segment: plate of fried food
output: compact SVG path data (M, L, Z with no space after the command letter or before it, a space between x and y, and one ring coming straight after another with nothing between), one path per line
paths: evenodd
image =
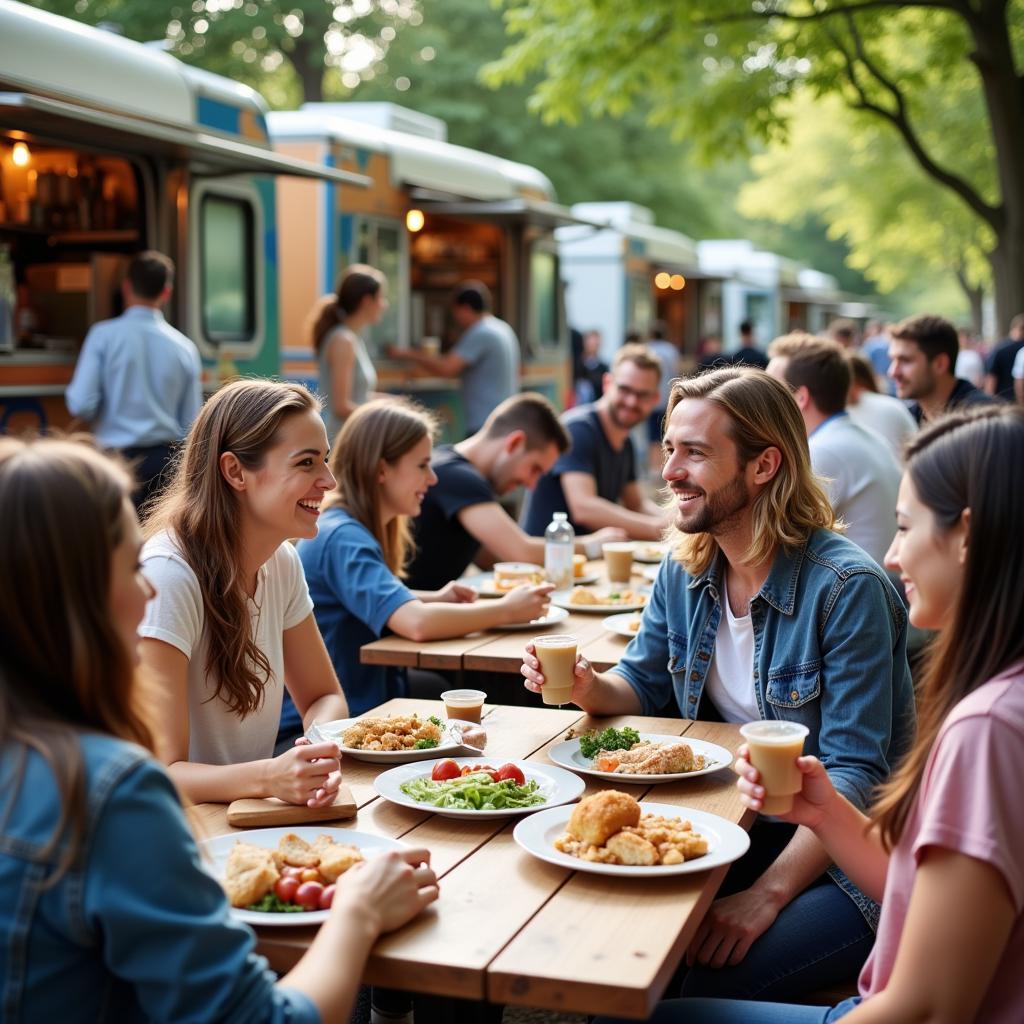
M630 639L636 635L640 628L642 615L638 612L626 612L606 617L602 622L602 626L609 631Z
M353 718L315 724L306 734L314 742L330 740L338 744L343 755L354 759L385 764L399 764L433 759L439 756L462 753L479 754L486 744L486 735L480 727L469 723L446 721L434 715L424 718L414 715Z
M647 878L704 871L738 860L749 847L749 837L742 828L717 815L670 804L638 803L632 796L612 789L587 796L574 806L545 809L520 821L512 834L519 847L542 860L569 869L615 876Z
M707 741L677 736L642 733L627 726L620 729L608 728L600 732L595 731L565 740L551 748L547 755L554 763L577 772L601 778L648 784L677 781L714 772L731 765L733 757L728 749Z
M405 848L403 844L390 838L346 829L308 828L271 828L217 836L203 841L201 846L214 875L225 889L235 917L252 925L289 926L323 923L329 913L337 880L354 865L388 850Z
M527 585L534 586L545 582L544 568L538 564L518 562L500 562L495 564L493 572L468 577L461 581L477 590L481 597L500 597L519 586Z
M646 590L610 586L606 585L602 588L578 586L568 589L557 590L550 595L551 603L573 612L605 614L610 610L625 611L637 610L643 608L649 598Z
M648 563L660 563L670 549L670 545L666 543L638 543L634 548L634 559L639 562Z

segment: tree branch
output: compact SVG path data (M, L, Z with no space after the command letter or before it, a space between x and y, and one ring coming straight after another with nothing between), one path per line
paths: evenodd
M903 93L892 79L885 75L867 54L862 38L854 22L852 14L848 14L846 19L854 44L856 56L851 55L845 46L833 33L829 33L843 56L848 77L858 96L858 102L853 104L854 108L873 113L886 120L898 130L914 157L925 172L959 196L974 212L998 232L1001 213L1000 208L988 204L966 179L938 164L926 150L910 122ZM871 100L868 96L857 74L857 61L892 97L896 109L891 110Z
M967 0L915 0L909 3L898 0L862 0L861 3L837 6L809 12L805 14L796 14L774 7L759 11L751 10L705 19L700 23L710 28L717 24L776 18L796 22L807 22L820 21L842 14L855 14L865 10L894 8L901 9L911 7L948 10L969 18L973 13Z

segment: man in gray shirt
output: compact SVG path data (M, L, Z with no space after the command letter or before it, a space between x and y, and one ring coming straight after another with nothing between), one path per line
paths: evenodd
M432 355L413 349L392 348L389 352L392 358L415 362L432 375L450 378L461 378L467 434L472 435L482 427L490 412L501 402L519 391L520 365L520 346L516 335L508 324L491 314L491 297L488 288L479 281L465 281L456 288L452 301L452 316L463 333L453 348L443 355Z

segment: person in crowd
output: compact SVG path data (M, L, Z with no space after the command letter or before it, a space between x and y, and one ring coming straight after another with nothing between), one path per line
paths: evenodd
M579 375L575 382L575 404L582 404L595 401L603 395L604 378L610 368L601 358L602 337L599 330L593 329L584 333L582 341L582 356Z
M954 370L956 376L967 380L976 387L982 388L985 383L985 361L981 348L981 340L969 327L958 327L959 350Z
M853 421L846 408L851 376L846 350L835 342L799 332L777 338L769 346L770 363L767 372L791 388L807 432L812 470L822 479L836 518L846 524L846 536L861 547L881 566L892 535L892 517L900 481L900 466L883 438Z
M338 674L343 680L352 713L357 714L407 692L402 670L360 663L360 646L379 638L385 630L420 642L457 636L510 623L527 622L544 614L552 588L549 584L517 587L498 600L474 602L476 591L456 582L429 591L411 591L402 578L412 550L411 522L437 478L430 465L435 422L425 411L401 399L372 401L355 412L337 438L329 463L339 485L325 500L319 532L299 541L298 549L315 608L316 619ZM436 676L423 687L412 686L420 694L437 680ZM423 540L436 548L440 539L432 536Z
M721 336L717 334L708 334L701 339L699 347L699 357L697 367L698 372L712 368L719 368L729 365L729 358L723 353Z
M635 452L629 435L634 428L646 421L660 398L661 364L645 346L631 345L618 349L605 382L605 394L597 402L576 407L561 416L573 445L538 482L523 513L523 529L532 536L542 537L555 511L567 512L576 533L594 532L610 526L623 530L633 539L658 540L665 524L662 511L643 495L637 479Z
M1019 409L996 407L953 413L923 431L910 447L897 510L897 532L886 562L907 581L911 622L941 632L928 657L920 687L921 723L913 746L868 817L837 788L826 765L812 753L797 760L804 784L785 820L813 831L837 862L883 905L877 938L859 980L859 994L833 1007L685 999L662 1004L651 1020L661 1023L700 1021L705 1024L859 1024L923 1021L976 1021L988 1024L1014 1024L1024 1017L1024 997L1019 966L1024 955L1024 873L1018 853L1024 840L1017 785L1024 774L1024 593L1019 584L1019 568L1024 558L1024 492L1006 475L1005 466L1024 464L1024 413ZM761 810L764 790L743 746L737 764L741 800L754 811Z
M892 395L891 382L886 378L889 365L889 348L890 340L887 329L887 324L880 320L872 319L867 322L862 340L861 352L870 364L879 383L885 382L886 389Z
M483 428L465 441L436 448L430 465L438 481L426 493L419 516L413 520L414 551L405 582L413 590L436 590L463 574L473 560L544 563L544 539L527 534L504 509L498 499L520 487L532 490L540 479L570 447L571 441L552 404L541 394L523 393L505 400L491 413ZM597 555L603 542L627 539L624 530L609 528L575 539L576 553Z
M960 407L989 403L993 400L982 391L954 375L959 345L956 329L949 321L937 316L921 315L904 319L891 329L889 376L895 381L899 399L911 401L910 412L918 425L935 420L944 413Z
M518 392L521 360L519 340L509 325L491 313L492 303L489 289L482 282L469 280L457 286L451 304L452 315L461 333L456 345L445 354L433 355L412 349L393 348L388 351L392 357L416 363L432 375L450 378L461 378L463 403L466 417L467 436L479 430L492 409L505 399Z
M661 364L660 396L658 405L648 418L648 458L649 472L653 475L660 473L661 463L663 424L672 382L680 373L680 353L676 345L667 338L667 326L664 321L655 320L650 327L650 336L647 346Z
M844 318L839 318L831 322L828 326L827 333L828 337L846 351L851 351L857 349L857 331L855 323L851 320Z
M103 447L119 452L134 464L139 483L133 497L138 510L158 494L177 445L186 434L202 405L201 362L195 345L165 320L161 310L171 297L174 281L174 263L164 254L150 250L133 256L121 287L126 310L119 316L94 325L88 332L64 398L71 414L88 422Z
M310 318L309 332L317 357L319 373L319 391L324 400L324 419L329 437L334 437L341 425L356 408L371 398L377 389L377 373L359 332L378 323L387 308L387 283L383 274L371 266L355 264L346 269L340 277L335 294L326 296L317 304Z
M338 887L329 919L321 926L306 953L278 984L265 959L254 954L255 935L230 914L226 895L199 855L174 783L152 754L154 724L138 672L137 631L153 587L138 567L142 533L128 497L135 484L126 469L81 441L46 439L29 442L0 438L0 561L19 583L0 589L0 817L4 821L0 857L0 955L6 1019L23 1021L204 1021L212 1023L347 1021L368 953L380 934L401 926L438 897L437 881L425 849L390 852L351 869Z
M755 333L753 323L745 320L739 324L739 334L740 346L735 352L731 353L730 360L733 365L745 365L765 369L768 364L768 358L755 341Z
M1011 321L1008 336L994 347L986 362L984 388L987 394L1012 403L1015 399L1012 371L1017 355L1024 349L1024 312L1013 317Z
M222 387L205 405L188 436L174 479L147 521L143 568L157 589L141 627L140 655L153 689L161 728L157 746L182 794L194 801L228 802L237 798L273 796L290 803L315 806L333 801L340 779L337 747L332 743L300 744L278 756L273 756L285 687L292 696L305 725L347 717L347 706L317 626L299 557L289 539L316 535L322 498L336 483L326 464L328 445L318 401L300 385L243 379Z
M914 725L914 697L905 653L907 613L879 564L835 531L832 507L812 472L805 427L791 393L779 381L753 368L729 368L674 382L666 429L664 478L670 488L676 538L675 551L663 561L637 632L617 666L599 675L582 655L576 662L573 702L593 715L653 714L673 698L682 716L737 722L787 718L809 727L806 750L820 758L838 791L863 810L909 745ZM844 981L860 967L870 947L879 907L833 864L821 842L805 827L761 820L751 831L752 848L732 869L688 948L683 994L775 999L792 998ZM528 690L540 691L545 683L532 645L528 645L521 670Z
M1015 401L1018 403L1024 403L1024 349L1017 354L1012 369L1012 374L1014 389Z
M905 444L917 430L917 425L904 403L892 396L879 391L876 375L871 364L862 352L847 352L846 356L850 370L851 382L846 408L852 421L865 429L872 430L885 440L897 461L902 463Z

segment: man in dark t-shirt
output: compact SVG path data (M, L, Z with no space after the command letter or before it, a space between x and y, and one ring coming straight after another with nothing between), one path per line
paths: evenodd
M530 489L569 447L570 438L548 400L539 394L524 393L505 400L491 414L480 431L456 445L438 447L431 462L438 482L429 489L413 527L416 549L406 582L413 590L436 590L463 573L484 547L494 560L544 563L543 539L528 536L500 505L498 498L520 486ZM577 549L584 554L606 541L624 538L623 532L613 530L577 539Z
M1015 399L1012 371L1018 352L1024 348L1024 314L1018 314L1011 321L1008 337L999 343L990 354L986 363L985 390L991 395L1012 403Z
M522 518L524 529L533 536L542 537L555 512L566 512L577 533L611 527L623 530L633 539L658 540L665 525L664 515L655 504L644 497L636 479L635 457L630 437L632 429L647 419L660 400L661 362L643 345L627 345L618 351L611 371L606 375L604 396L596 402L571 409L562 420L572 439L572 447L538 483Z

